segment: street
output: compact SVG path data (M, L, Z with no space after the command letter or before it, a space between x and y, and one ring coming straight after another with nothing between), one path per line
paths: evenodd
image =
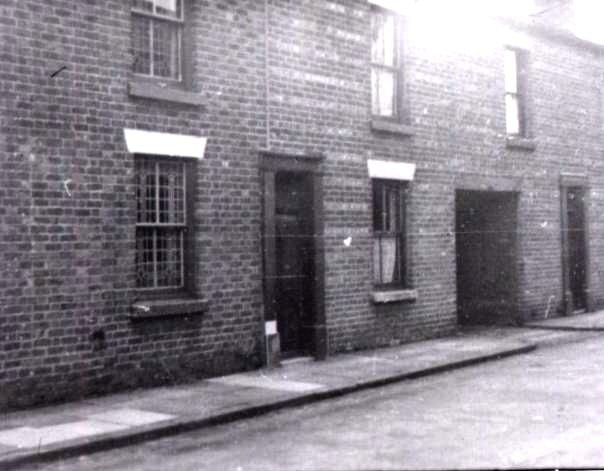
M201 470L376 469L578 467L604 467L604 367L604 340L592 339L554 347L542 348L532 353L370 390L297 408L288 409L263 416L132 446L56 462L26 466L39 471L78 470Z

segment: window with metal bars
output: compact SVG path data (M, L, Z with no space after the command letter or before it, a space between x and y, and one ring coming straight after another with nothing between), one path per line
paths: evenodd
M388 118L396 118L399 114L399 86L400 80L399 73L400 69L398 44L400 31L400 23L397 15L384 9L373 8L371 18L371 33L372 37L371 52L371 64L372 114L377 117Z
M182 80L182 40L184 23L183 6L183 0L131 0L132 24L132 44L134 56L133 71L138 74L166 79Z
M137 211L136 236L136 255L137 287L142 288L183 288L185 284L184 252L185 246L185 233L187 225L186 202L186 164L180 160L171 161L148 156L136 156L136 189Z
M386 288L406 287L407 282L406 271L405 203L406 197L406 183L392 180L373 179L372 183L373 197L373 279L375 287Z
M509 136L527 137L526 112L526 52L516 49L510 48L506 48L504 52L505 105L506 119L506 131Z

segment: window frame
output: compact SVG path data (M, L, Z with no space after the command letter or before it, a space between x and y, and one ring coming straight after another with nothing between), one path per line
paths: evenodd
M136 291L143 294L146 299L153 299L171 297L180 297L194 293L194 264L193 249L194 245L193 234L193 219L194 215L193 206L195 198L195 191L194 181L196 168L194 159L180 157L176 158L159 155L143 154L134 154L134 177L136 210L135 223L135 257ZM175 223L149 222L138 222L139 200L138 191L138 166L141 161L151 162L157 165L162 162L181 165L183 174L183 221ZM181 230L181 282L179 286L157 286L155 281L154 286L139 286L138 281L138 251L139 229L149 229L147 228L164 229L162 230L177 229ZM156 185L155 194L158 202L160 196ZM154 272L157 272L157 266L154 266ZM157 256L154 247L154 258ZM156 174L158 179L160 175Z
M395 12L372 4L370 15L370 89L370 113L373 120L379 120L399 123L403 121L403 100L404 88L402 67L403 63L402 56L403 56L402 37L403 22L401 16ZM393 65L390 65L378 62L374 62L373 53L373 22L376 15L386 15L393 18L394 35L392 47L393 47ZM374 70L392 72L394 83L392 92L393 94L393 115L375 114L373 109L374 97L374 89L373 82L371 77Z
M372 277L374 289L379 291L403 289L409 289L407 233L408 223L407 210L409 186L407 181L378 178L371 178L372 207L372 254ZM399 279L394 278L392 282L376 281L376 272L381 278L383 274L382 244L380 242L380 254L378 258L380 262L379 272L375 264L375 243L377 237L381 240L385 236L394 237L401 250L395 262L396 271ZM397 207L395 210L396 230L384 229L384 222L390 218L385 202L387 195L387 190L395 190ZM376 195L382 198L382 211L380 212L376 204ZM381 218L381 229L376 227L376 216Z
M529 126L527 101L528 63L528 51L517 47L509 46L504 47L504 103L505 119L506 135L511 138L529 138ZM505 62L507 53L513 53L514 61L516 90L513 92L508 90L507 75ZM515 99L517 108L516 116L518 127L518 133L509 132L508 113L508 97Z
M187 66L189 58L186 47L187 39L187 28L185 19L186 15L186 0L175 0L180 2L180 18L175 18L155 12L156 7L155 0L151 0L153 2L153 11L148 11L130 6L130 12L131 16L141 16L150 20L149 49L149 74L134 71L134 64L136 59L132 36L133 34L133 25L131 25L131 46L133 53L132 72L135 77L142 79L166 81L178 84L184 83L187 76ZM177 77L155 75L154 70L154 31L153 27L156 22L166 22L177 26L177 41L178 49L177 53L178 65Z

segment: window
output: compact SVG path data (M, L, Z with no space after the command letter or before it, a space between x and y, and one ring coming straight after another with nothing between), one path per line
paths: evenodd
M505 81L505 99L506 121L506 130L508 135L522 137L526 137L527 133L526 116L526 54L520 50L510 48L506 48L504 59Z
M186 185L186 173L185 162L181 160L170 160L147 156L136 156L136 187L137 209L136 240L136 255L137 287L142 288L183 288L185 284L185 270L184 263L185 235L187 224Z
M134 55L133 71L138 74L166 79L182 80L182 51L183 19L183 0L131 0L132 22L132 44Z
M398 104L399 72L398 43L399 29L396 15L385 10L374 9L372 13L371 24L372 43L371 48L371 76L372 98L372 114L377 117L394 118L399 115Z
M405 287L406 283L405 224L405 210L406 184L400 181L390 180L372 179L373 191L373 233L374 241L373 254L374 286L379 287Z

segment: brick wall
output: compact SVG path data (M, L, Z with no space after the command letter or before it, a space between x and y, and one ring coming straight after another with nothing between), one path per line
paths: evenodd
M4 4L0 17L3 49L0 58L2 97L2 137L0 227L2 271L0 290L0 408L52 401L106 390L172 381L257 366L261 308L260 255L258 236L260 229L260 186L255 153L263 129L262 39L263 22L255 2L203 5L196 1L190 15L195 39L193 90L204 97L204 106L191 106L128 96L131 63L129 2L13 1ZM200 316L133 322L128 316L131 303L136 299L134 264L134 203L133 156L127 153L123 135L124 127L209 137L205 160L197 162L196 175L198 193L195 208L196 289L210 301L208 311Z
M406 22L404 60L407 113L415 135L408 137L372 132L369 126L369 6L364 2L273 2L271 13L272 64L271 75L272 145L285 151L312 150L327 155L323 170L325 175L326 307L330 346L333 351L388 344L450 332L456 323L455 236L455 190L462 175L490 187L501 179L520 182L518 271L520 315L525 318L553 315L562 307L559 180L560 172L589 174L592 202L589 211L592 235L601 214L596 203L603 178L597 163L602 154L599 87L602 62L592 51L522 33L498 24L483 24L480 30L467 32L458 40L450 40L461 27L439 30L444 24L431 25L409 16ZM417 163L417 175L412 185L409 205L410 277L420 296L415 303L376 307L369 302L371 287L370 185L365 164L368 158ZM506 148L503 90L503 49L506 44L529 49L531 133L537 145L534 151ZM591 235L593 300L602 302L598 279L599 242ZM341 242L350 235L354 241L349 248Z
M192 90L204 103L195 106L130 96L130 12L126 1L10 1L0 7L0 338L0 410L140 385L167 383L258 366L262 350L262 194L257 149L267 145L276 152L325 154L321 169L324 185L325 305L330 353L390 344L450 333L456 327L455 228L455 191L462 176L488 186L504 178L519 182L519 304L523 317L540 316L561 306L561 284L559 172L586 173L591 183L589 210L592 292L597 305L604 304L601 264L604 248L598 234L604 221L602 210L601 61L594 52L554 40L520 35L499 25L500 36L472 42L447 41L419 21L408 18L405 36L405 83L412 136L378 133L370 130L369 5L363 0L269 0L269 101L266 107L264 3L247 0L193 2L189 15L194 41ZM205 158L196 163L197 194L194 211L195 291L210 302L204 314L167 319L131 321L127 313L136 298L134 264L135 223L133 161L124 144L124 127L208 137ZM415 163L418 167L409 198L409 272L418 300L377 307L368 300L372 289L371 197L367 158ZM503 93L503 43L516 38L530 49L530 105L535 151L506 148Z

